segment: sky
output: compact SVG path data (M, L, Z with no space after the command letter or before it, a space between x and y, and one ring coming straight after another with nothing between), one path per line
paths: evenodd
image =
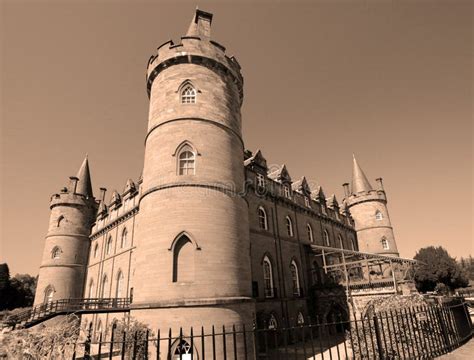
M137 179L142 171L148 110L145 80L146 62L160 44L185 34L196 7L213 13L212 38L227 47L227 53L237 57L244 77L243 133L246 149L261 149L269 164L286 164L292 178L297 179L304 175L313 183L321 184L327 196L334 193L340 201L343 196L342 184L350 179L353 152L373 185L377 177L383 177L392 222L401 257L413 257L422 246L444 246L452 256L459 257L473 254L473 30L471 1L361 1L192 1L48 1L0 0L1 69L0 73L1 165L0 188L0 262L8 262L11 273L38 273L49 216L49 201L51 194L58 192L77 171L87 152L89 158L95 195L100 187L122 191L128 178Z

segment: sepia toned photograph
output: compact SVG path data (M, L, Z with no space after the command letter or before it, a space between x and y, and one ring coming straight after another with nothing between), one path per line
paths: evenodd
M473 0L178 0L0 0L0 159L0 360L72 359L189 360L338 360L472 359L474 310L473 161L473 23Z

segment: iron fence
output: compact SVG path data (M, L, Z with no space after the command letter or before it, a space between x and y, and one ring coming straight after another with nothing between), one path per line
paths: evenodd
M450 304L421 306L370 313L352 319L332 318L325 322L315 319L314 323L285 328L259 329L242 326L199 328L180 328L176 330L170 329L165 333L149 329L134 332L118 331L114 325L108 335L100 334L94 335L91 328L85 340L76 344L73 359L155 359L178 360L233 359L257 360L310 359L332 360L340 359L430 359L449 352L463 344L471 338L472 324L467 312L466 303L459 302Z

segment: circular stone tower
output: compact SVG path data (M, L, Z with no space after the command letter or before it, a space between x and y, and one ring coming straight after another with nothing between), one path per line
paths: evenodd
M399 256L393 230L388 211L386 194L383 188L382 179L376 179L379 185L377 189L373 189L366 176L354 157L353 160L353 169L351 190L349 192L349 184L344 184L345 190L345 197L344 201L349 209L354 220L360 251L365 252L393 256Z
M171 328L177 331L180 327L243 324L251 324L254 314L254 305L251 299L250 248L249 240L248 207L244 197L243 141L241 135L241 106L243 98L243 80L238 62L225 54L225 48L210 39L212 15L197 9L186 36L182 37L180 45L169 41L159 47L157 55L150 58L147 73L147 88L150 98L149 119L143 173L143 180L136 231L137 245L133 275L133 301L130 315L154 327Z
M61 299L78 298L83 298L84 281L90 246L89 236L97 208L95 200L93 196L87 157L83 163L76 177L72 177L69 186L64 188L61 193L52 195L50 206L51 210L49 226L44 248L42 262L40 268L37 287L35 296L34 305Z

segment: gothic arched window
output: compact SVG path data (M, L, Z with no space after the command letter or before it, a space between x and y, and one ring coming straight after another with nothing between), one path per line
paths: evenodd
M384 250L388 250L389 248L389 244L386 238L384 236L381 240L381 243Z
M298 312L297 319L297 325L301 325L300 326L304 325L305 322L304 317L302 313L303 312Z
M184 104L191 104L196 103L196 90L192 85L188 83L182 88L181 93L181 103Z
M181 175L194 175L195 173L195 151L188 145L184 145L180 150L178 157L178 174Z
M99 248L99 246L97 242L94 247L93 255L95 259L96 257L97 259Z
M58 217L57 222L57 227L60 227L61 224L64 219L65 219L63 215L62 215Z
M330 241L329 234L326 229L325 231L324 229L323 234L324 245L329 247L330 245Z
M274 330L278 329L278 322L274 314L271 314L268 321L268 326L266 327L270 330Z
M44 297L44 303L50 303L53 301L54 293L55 291L53 286L49 285L48 285L45 290Z
M106 274L105 274L102 279L102 283L101 296L103 298L105 298L107 294L108 282L108 278Z
M111 254L112 250L113 243L113 239L112 236L109 236L109 237L106 244L106 253L107 255Z
M265 210L261 205L258 209L258 215L259 225L260 229L264 230L268 230L268 222L267 215Z
M289 237L293 237L294 235L293 229L293 225L290 217L288 216L287 215L286 220L287 234Z
M121 248L123 248L127 246L127 238L128 232L126 228L124 228L122 232L121 239Z
M375 219L379 221L383 219L383 215L381 211L377 210L375 214Z
M341 235L339 233L338 235L338 239L339 245L341 249L344 249L343 239Z
M94 288L94 282L92 278L89 283L88 296L89 298L93 298Z
M172 282L193 282L195 274L194 251L194 245L190 239L186 235L182 235L175 244L173 248L173 275Z
M272 264L268 256L265 256L263 260L263 267L264 289L264 293L266 298L273 298L274 296L273 279Z
M314 242L313 232L312 228L310 224L307 224L307 231L308 239L311 243Z
M193 353L193 349L189 342L184 339L179 339L175 349L173 353L173 360L190 359L191 359L191 354Z
M116 282L116 298L121 298L123 297L123 293L124 277L123 272L120 270L118 271Z
M59 246L55 246L52 251L51 254L51 258L54 259L59 259L61 255L62 251L60 247Z
M299 296L300 294L300 288L299 279L298 268L296 263L293 259L290 265L290 270L292 279L293 293L294 295Z

